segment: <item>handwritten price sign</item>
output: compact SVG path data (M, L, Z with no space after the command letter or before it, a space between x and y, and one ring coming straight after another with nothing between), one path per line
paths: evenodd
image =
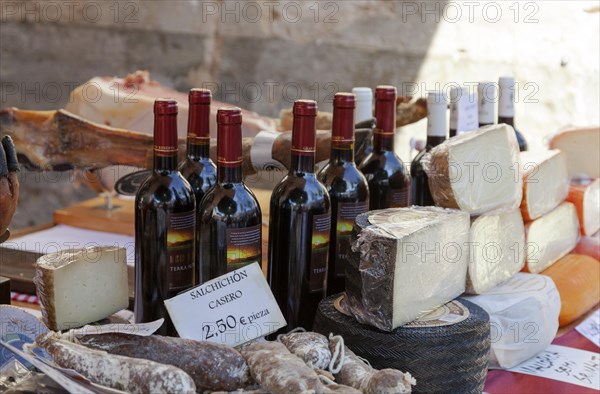
M511 371L556 380L577 385L596 390L600 387L600 354L588 351L555 345L549 345L547 349L543 351L536 356L509 370Z

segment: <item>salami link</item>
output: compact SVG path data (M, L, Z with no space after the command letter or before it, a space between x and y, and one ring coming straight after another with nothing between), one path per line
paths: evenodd
M313 332L294 332L281 337L281 341L287 348L291 352L303 360L309 368L316 369L326 370L330 364L332 355L329 346L329 340L324 335Z
M86 346L113 354L149 360L178 367L190 375L194 381L199 392L206 391L231 391L245 387L249 384L250 376L248 367L242 355L234 348L224 345L201 341L179 338L167 337L155 335L151 336L140 336L118 333L105 333L107 334L87 335L76 338L80 343Z
M151 361L109 354L103 351L90 349L84 346L59 339L52 332L38 339L37 343L51 355L55 363L61 367L75 370L85 376L93 382L101 385L137 394L158 393L196 393L196 387L191 377L182 370L176 367Z

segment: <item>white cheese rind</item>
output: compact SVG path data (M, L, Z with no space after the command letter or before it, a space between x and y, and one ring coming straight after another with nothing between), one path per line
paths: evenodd
M506 369L511 368L534 356L547 347L555 337L559 326L558 319L561 307L560 296L552 279L544 275L517 273L515 276L490 290L484 294L476 296L465 296L464 298L482 307L490 315L491 339L491 348L489 364L489 368L499 368Z
M561 203L567 197L569 186L569 178L566 163L566 155L562 152L558 150L548 150L550 151L532 152L521 152L521 163L523 167L523 198L521 204L521 209L524 219L528 221L536 219L549 212Z
M125 248L107 247L89 247L84 249L71 250L45 255L39 258L36 264L36 274L34 281L42 310L43 320L51 330L62 330L80 326L100 320L127 307L129 303L126 258Z
M472 221L470 233L470 245L466 292L472 294L481 294L513 276L522 269L525 263L525 233L523 220L519 209L506 212L493 212L479 216Z
M448 302L464 292L468 259L468 247L470 220L467 212L433 207L413 207L372 211L357 217L353 238L352 251L346 273L346 293L350 310L358 321L389 331L413 320Z
M572 203L564 202L556 208L542 217L531 222L526 225L526 243L527 241L526 267L527 271L538 274L574 249L579 239L579 221L575 207Z
M600 179L597 179L587 187L584 194L583 207L583 219L582 224L585 235L591 236L600 230Z
M518 143L513 128L505 124L483 127L477 131L460 135L448 140L434 148L423 157L423 164L428 176L430 189L436 205L448 208L457 208L473 214L479 214L499 208L513 209L521 204L522 190L522 181L520 172Z
M550 149L559 149L566 154L568 173L571 178L586 176L594 178L600 177L600 128L581 128L577 129L571 129L560 131L550 140Z

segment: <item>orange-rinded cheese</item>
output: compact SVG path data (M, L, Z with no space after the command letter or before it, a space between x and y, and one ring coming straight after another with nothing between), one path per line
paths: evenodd
M581 231L582 235L590 235L594 234L600 230L600 179L591 180L591 179L574 180L570 186L568 195L566 199L575 205L578 215L581 227Z
M562 152L558 150L547 150L543 151L526 151L520 153L521 162L523 166L523 196L521 204L521 212L525 221L530 221L538 218L552 210L562 202L567 195L569 187L569 180L566 162L566 155Z
M539 273L553 264L559 259L572 251L575 247L580 237L579 230L579 223L575 207L574 205L568 202L564 202L553 210L539 218L526 224L525 228L526 232L526 263L524 272Z
M559 317L559 324L561 327L569 324L587 312L593 307L600 302L600 261L588 256L575 254L569 254L541 273L552 278L558 290L561 300L561 311Z
M580 241L577 245L573 251L573 253L585 255L592 257L600 261L600 232L592 236L586 236L582 237Z
M571 178L586 176L595 178L600 177L600 128L580 128L564 130L556 134L550 141L550 149L559 149L566 154L568 171Z

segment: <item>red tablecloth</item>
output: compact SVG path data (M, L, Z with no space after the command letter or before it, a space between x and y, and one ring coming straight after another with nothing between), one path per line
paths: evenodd
M556 393L565 394L598 394L600 390L591 390L584 387L554 380L537 377L529 375L498 370L491 370L488 374L484 390L486 393L493 394L552 394ZM597 346L573 329L573 330L555 339L553 344L574 348L590 351L598 353L599 349Z

